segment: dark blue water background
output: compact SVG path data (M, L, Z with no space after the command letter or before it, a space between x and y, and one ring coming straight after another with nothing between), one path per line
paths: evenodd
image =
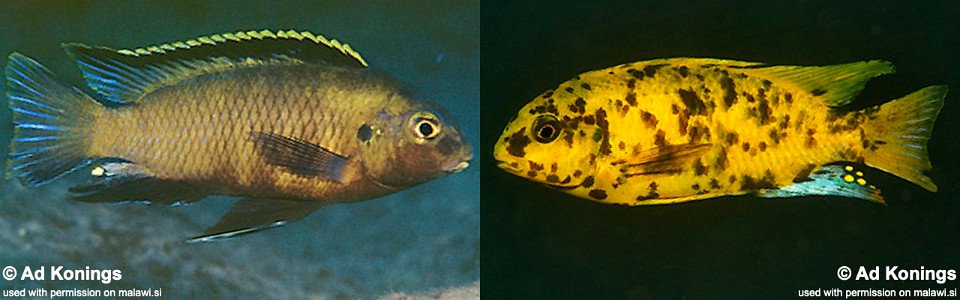
M281 228L222 243L187 245L182 241L216 222L236 199L217 196L187 207L85 204L68 201L64 189L83 181L75 176L38 189L26 189L11 179L0 184L0 266L64 266L69 269L121 269L123 278L108 285L97 282L36 282L0 281L0 288L90 288L97 289L162 288L164 295L173 298L213 297L218 298L373 298L392 292L417 292L470 284L479 280L479 168L474 166L462 173L447 177L375 201L326 207L303 220ZM81 74L59 46L63 41L124 48L131 48L238 30L289 29L307 30L344 41L360 52L370 65L408 83L413 89L447 108L456 116L466 137L477 149L479 132L479 1L6 1L0 10L0 53L19 51L45 64L65 83L81 86ZM9 110L0 113L2 150L11 136Z

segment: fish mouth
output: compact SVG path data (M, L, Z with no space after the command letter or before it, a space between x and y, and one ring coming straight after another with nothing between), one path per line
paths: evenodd
M497 167L511 173L517 173L520 171L518 170L513 168L510 164L504 161L496 160Z
M457 173L466 169L470 166L470 161L472 160L473 156L471 152L467 152L466 154L458 159L452 159L448 161L442 166L442 170L447 174L452 174Z
M452 161L443 167L444 172L448 174L452 174L457 173L469 167L470 164L469 159L465 159L467 160Z
M510 163L500 160L496 160L497 167L507 172L515 175L522 176L523 172L522 170L514 167ZM581 186L581 183L572 184L574 183L566 184L553 183L537 181L536 182L555 189L562 190L569 190L574 189Z

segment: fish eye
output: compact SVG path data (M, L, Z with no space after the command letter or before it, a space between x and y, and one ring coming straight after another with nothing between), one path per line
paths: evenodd
M441 131L441 124L435 115L426 112L424 113L413 116L410 121L410 125L417 138L422 139L431 140L438 136Z
M560 130L560 124L556 117L547 115L549 116L542 116L536 119L533 128L534 136L537 141L541 143L549 143L555 140L559 136Z

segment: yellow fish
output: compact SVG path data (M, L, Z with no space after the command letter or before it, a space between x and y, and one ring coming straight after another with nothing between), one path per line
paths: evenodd
M779 66L719 59L675 58L630 63L582 74L542 94L525 106L504 130L493 151L499 167L511 173L580 197L604 203L631 205L670 204L730 195L754 194L764 197L788 197L808 195L833 195L859 198L884 203L879 191L852 163L864 164L893 174L935 193L937 187L923 172L931 169L926 145L948 89L944 86L930 86L888 103L856 111L845 109L870 78L893 72L893 64L879 60L821 67Z
M5 71L15 131L11 147L8 176L16 176L26 186L41 186L67 173L93 163L90 183L70 189L76 200L90 202L145 201L149 203L174 204L192 202L213 194L244 196L220 221L190 242L212 241L271 228L304 217L325 205L372 199L467 168L472 153L455 126L439 108L417 100L400 83L368 68L365 60L347 45L310 32L286 31L254 31L219 34L185 41L129 50L117 50L73 44L65 45L66 50L77 62L89 86L103 97L99 102L76 89L59 84L50 72L34 60L18 53L11 54Z

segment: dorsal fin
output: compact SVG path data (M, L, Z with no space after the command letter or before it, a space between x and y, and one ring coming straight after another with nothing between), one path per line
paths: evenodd
M838 107L850 103L863 89L867 81L871 78L894 72L894 66L890 62L879 60L868 61L818 67L814 66L774 66L748 69L745 73L763 77L791 82L818 97L829 106Z
M347 44L305 31L274 31L262 30L220 34L202 37L190 40L134 49L115 50L107 47L92 47L80 44L65 44L64 48L77 62L89 86L111 102L124 103L136 101L143 95L160 87L200 75L229 69L263 65L303 64L308 63L364 68L367 64L362 57Z

